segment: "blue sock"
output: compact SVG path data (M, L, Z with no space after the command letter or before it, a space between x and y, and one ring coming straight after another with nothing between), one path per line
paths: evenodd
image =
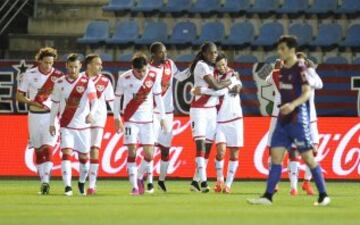
M319 193L320 194L326 193L325 181L323 177L322 170L321 172L321 168L319 165L312 169L311 168L311 172L313 177Z
M274 190L278 182L280 181L282 169L282 165L274 164L272 164L271 167L267 181L266 193L273 194L274 192Z

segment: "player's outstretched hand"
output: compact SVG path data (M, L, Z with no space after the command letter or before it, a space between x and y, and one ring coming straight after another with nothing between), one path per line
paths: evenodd
M202 95L201 92L201 87L194 87L191 91L193 95Z
M165 120L163 119L161 119L160 122L161 129L162 129L164 133L168 133L169 132L167 124Z
M50 126L49 129L50 134L53 136L57 135L56 134L56 130L55 126Z
M118 133L124 132L124 127L122 121L118 119L115 119L115 131Z
M294 111L295 108L293 104L289 103L287 103L283 105L280 107L280 110L281 114L286 115L287 115Z
M88 124L90 124L94 123L94 120L91 114L88 114L86 118L86 121L84 121Z

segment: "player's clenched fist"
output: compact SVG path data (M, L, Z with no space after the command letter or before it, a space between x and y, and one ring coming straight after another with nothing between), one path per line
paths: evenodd
M281 114L286 115L287 115L294 111L295 108L293 104L289 103L288 103L284 104L284 105L280 107L280 110Z
M91 124L94 123L94 120L92 115L91 114L87 114L89 115L86 117L86 122L87 124Z
M55 126L50 126L49 129L50 134L53 136L57 135L56 134L56 130Z
M117 119L115 119L115 131L118 133L120 133L124 131L124 126L121 120Z

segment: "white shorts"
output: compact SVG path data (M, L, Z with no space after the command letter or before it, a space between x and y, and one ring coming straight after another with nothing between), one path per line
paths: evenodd
M155 143L163 146L166 147L170 148L173 136L172 130L173 128L173 115L172 113L170 114L165 114L165 119L167 126L167 131L169 132L165 132L161 129L160 122L160 115L158 114L154 114L154 129L155 139Z
M91 147L96 147L100 149L101 147L102 140L103 136L104 129L100 127L93 127L95 128L91 128Z
M215 107L211 107L213 108L190 108L190 115L192 130L193 139L196 140L202 140L206 139L206 141L211 142L215 141L216 125L217 115L217 111Z
M225 143L227 147L243 147L244 143L243 132L243 120L242 118L230 122L224 123L219 123L217 124L216 133L216 144L223 143Z
M147 145L154 145L155 140L154 136L154 132L153 123L148 123L140 124L142 123L125 122L124 127L125 128L124 143L126 145L134 144Z
M61 149L68 148L70 148L80 153L89 153L90 151L90 144L91 134L90 129L91 128L78 130L74 129L62 128L60 129L61 137L61 141L60 145Z
M31 145L35 148L39 148L44 145L56 146L55 145L58 139L58 133L54 136L51 135L49 131L50 123L50 113L33 113L29 112L28 117L28 126ZM56 120L55 124L58 132L58 122Z

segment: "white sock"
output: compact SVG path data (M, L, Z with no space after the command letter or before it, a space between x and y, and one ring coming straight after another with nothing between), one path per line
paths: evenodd
M42 182L45 183L49 183L50 181L51 172L53 165L53 163L51 161L47 161L42 164L43 174Z
M221 161L215 160L215 164L217 179L218 182L224 182L224 177L223 170L224 164L224 160L219 160Z
M199 182L200 180L197 168L197 165L195 165L195 170L193 178L193 181L195 181Z
M288 166L289 172L290 185L292 189L296 189L297 191L298 181L298 174L299 162L297 161L290 161Z
M85 163L79 163L79 182L81 183L85 183L89 172L89 163L88 161Z
M144 158L141 162L140 166L138 170L138 177L139 179L143 179L144 176L147 171L148 165L148 163Z
M304 180L309 181L312 179L312 175L311 170L309 167L309 166L306 165L305 168L304 176Z
M146 174L147 172L147 182L149 183L153 183L153 160L151 160L151 161L147 163Z
M200 181L203 182L207 181L206 168L205 162L205 158L203 157L196 157L196 162L198 174Z
M134 162L128 162L127 164L127 168L130 184L131 184L133 188L138 189L137 180L137 170L136 163Z
M62 175L63 181L65 186L70 186L71 188L72 171L71 165L71 161L69 160L62 160L61 166L62 170Z
M230 160L228 164L229 164L228 167L226 181L225 185L230 188L232 184L236 174L237 169L239 164L238 160L234 161Z
M165 177L166 177L169 164L169 163L170 162L161 160L160 163L160 169L159 180L161 181L165 181Z
M97 176L98 172L99 164L97 163L92 163L90 164L89 175L89 188L95 189L96 185Z

